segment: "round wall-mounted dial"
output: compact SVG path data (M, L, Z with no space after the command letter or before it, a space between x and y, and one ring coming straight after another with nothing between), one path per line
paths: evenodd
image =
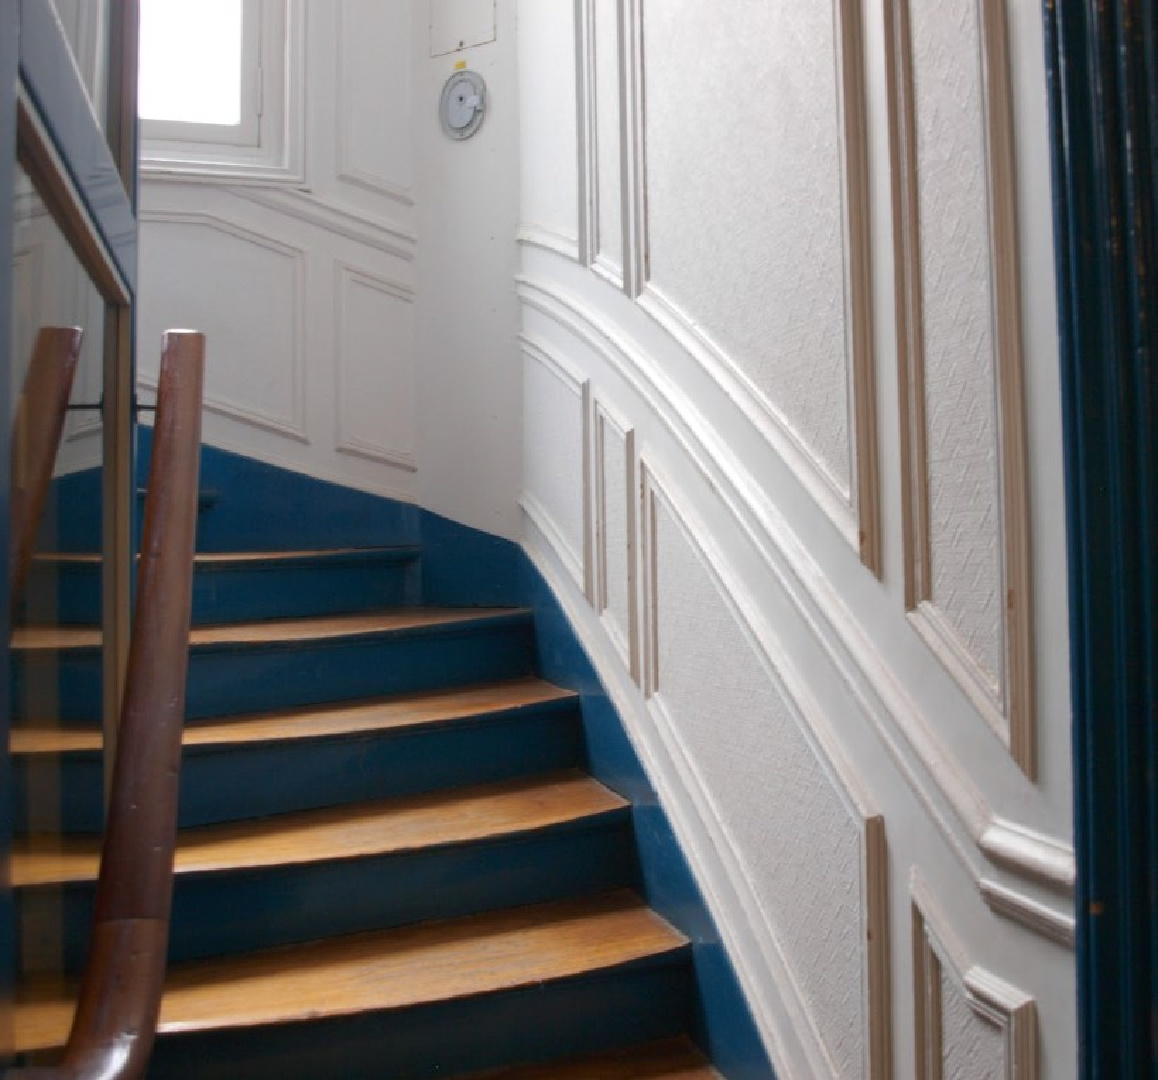
M440 103L440 115L443 128L447 135L456 140L466 139L475 133L481 124L484 116L486 90L484 81L477 73L465 70L456 72L449 78L443 88Z

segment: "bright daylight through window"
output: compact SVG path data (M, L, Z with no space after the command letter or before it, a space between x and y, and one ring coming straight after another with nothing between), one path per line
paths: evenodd
M139 111L141 119L189 124L239 126L242 122L242 0L141 0L140 98Z

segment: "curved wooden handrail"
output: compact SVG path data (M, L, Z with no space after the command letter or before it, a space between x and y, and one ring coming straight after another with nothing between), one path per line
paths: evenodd
M13 1077L53 1080L139 1080L145 1073L154 1040L165 971L169 926L190 621L200 445L204 337L194 332L176 331L166 333L160 375L152 463L148 488L128 670L88 955L77 1008L62 1065L11 1070Z
M42 327L38 333L14 418L11 445L11 471L9 580L10 612L15 615L22 596L61 438L84 333L78 327Z

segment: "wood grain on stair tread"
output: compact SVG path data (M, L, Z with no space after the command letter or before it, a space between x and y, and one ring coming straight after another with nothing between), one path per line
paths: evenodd
M482 716L492 713L574 699L576 694L534 677L446 690L418 692L384 699L271 712L192 723L184 732L184 746L232 745L338 736L408 728ZM30 726L13 728L10 737L11 753L18 755L48 754L100 750L102 734L96 729L55 728Z
M668 955L686 948L689 942L631 893L620 891L594 897L499 911L452 920L355 935L178 966L167 979L159 1026L161 1034L286 1023L426 1004L539 985L552 980L609 970L632 962ZM15 1043L18 1052L60 1047L66 1038L73 1006L56 987L30 987L18 1001L15 1011Z
M721 1080L720 1075L712 1068L703 1054L690 1040L681 1038L632 1047L580 1059L528 1066L498 1069L470 1075L459 1080Z
M190 648L218 645L307 642L468 622L523 613L523 608L424 608L414 607L375 612L270 620L192 628L190 632ZM100 647L102 640L100 628L68 626L29 626L16 629L12 636L12 647L17 650L37 651Z
M183 830L179 835L174 869L184 874L300 864L406 852L452 844L527 833L625 808L630 804L576 769L538 777L520 778L499 783ZM11 857L11 881L15 887L94 881L99 865L99 837L66 837L16 842Z

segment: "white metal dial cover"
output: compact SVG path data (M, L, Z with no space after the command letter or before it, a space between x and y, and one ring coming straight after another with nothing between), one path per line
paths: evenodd
M443 87L440 103L440 114L443 130L452 138L460 140L470 137L478 130L484 115L486 90L484 81L477 73L469 71L458 71L451 75Z

